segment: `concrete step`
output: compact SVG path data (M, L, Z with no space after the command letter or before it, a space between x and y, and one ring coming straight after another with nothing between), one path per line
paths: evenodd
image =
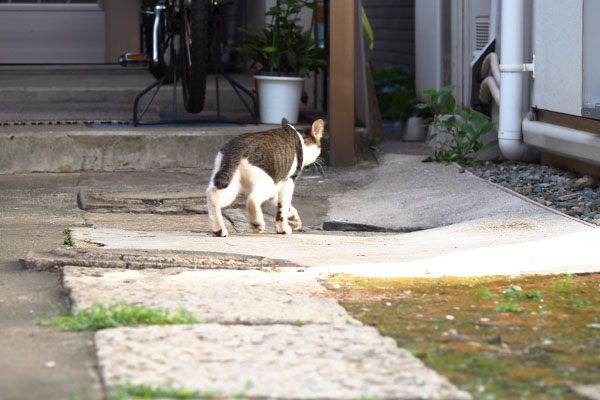
M241 133L267 130L272 126L264 125L208 124L181 125L181 126L128 127L78 124L74 125L44 125L6 126L0 127L0 174L10 174L36 172L118 171L132 171L172 168L193 168L212 169L215 156L223 144L232 137Z
M130 119L131 109L136 96L155 81L151 74L145 69L132 69L115 66L98 66L85 68L33 68L0 69L0 103L2 107L0 121L15 121L49 120L48 112L36 112L35 106L39 105L42 111L50 109L54 114L54 119L93 120L95 115L101 115L104 120L123 120L123 115ZM219 98L221 110L229 112L238 112L247 110L231 86L224 78L219 77ZM151 105L161 110L173 110L173 85L169 84L162 87ZM210 113L217 109L217 87L214 75L209 75L207 79L205 106L203 113ZM235 73L231 76L249 91L255 86L251 75ZM177 82L177 110L183 111L181 82ZM77 104L80 109L89 111L78 116L68 112ZM60 105L65 105L63 113ZM246 101L250 101L246 95ZM143 98L148 99L149 95Z

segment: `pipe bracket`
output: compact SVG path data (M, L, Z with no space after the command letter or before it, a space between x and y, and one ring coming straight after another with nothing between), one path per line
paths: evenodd
M528 72L532 72L533 79L535 79L535 55L533 55L533 62L528 64L500 64L499 67L500 72L513 73Z

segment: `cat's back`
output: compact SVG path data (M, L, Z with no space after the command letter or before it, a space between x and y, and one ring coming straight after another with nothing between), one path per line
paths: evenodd
M224 160L239 160L246 159L253 166L260 168L265 171L276 183L288 177L290 169L295 161L301 165L301 158L302 146L299 137L295 130L288 126L282 127L263 132L243 134L231 139L221 150Z

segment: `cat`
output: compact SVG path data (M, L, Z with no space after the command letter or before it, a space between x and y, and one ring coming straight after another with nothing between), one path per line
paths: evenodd
M207 206L212 233L219 237L226 237L228 232L224 224L221 208L228 206L235 200L240 192L247 194L247 208L251 225L256 233L264 232L265 224L261 204L269 199L277 207L276 222L276 232L282 234L292 234L292 228L300 229L302 224L299 214L291 204L295 183L303 168L315 162L321 151L321 141L325 122L321 119L315 121L309 129L301 132L297 130L284 118L280 127L264 132L243 134L233 138L221 148L216 157L212 174L207 190Z

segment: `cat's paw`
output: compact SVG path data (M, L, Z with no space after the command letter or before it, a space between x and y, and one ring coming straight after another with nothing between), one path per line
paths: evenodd
M293 229L298 230L302 228L302 222L299 217L293 215L289 217L288 218L288 223Z
M219 237L226 237L228 236L228 232L226 228L224 228L214 231L212 231L213 235Z
M263 223L257 223L253 222L252 224L251 222L252 229L257 233L261 233L263 232L265 228L265 224Z
M276 224L276 230L278 234L290 234L292 233L292 229L289 224L284 224L283 222L277 221Z

